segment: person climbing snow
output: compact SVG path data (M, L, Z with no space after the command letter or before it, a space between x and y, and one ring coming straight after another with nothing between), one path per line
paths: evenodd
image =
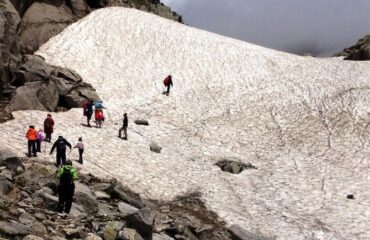
M90 124L90 122L92 115L94 111L93 112L93 107L94 105L92 100L88 100L88 102L86 102L83 106L83 115L86 116L87 120L87 126L89 127L93 127Z
M167 96L169 95L170 91L170 87L173 86L172 77L171 75L168 75L164 80L163 82L165 86L166 88L167 86L167 91L165 92Z
M70 143L65 139L61 136L59 136L57 140L54 143L51 149L50 154L51 155L56 147L57 151L56 158L56 166L58 167L61 165L65 165L66 163L66 149L67 145L71 150L72 147Z
M53 132L54 124L54 119L53 121L52 117L50 113L46 115L48 116L47 117L44 121L44 131L46 135L45 140L45 141L50 142L51 142L51 136Z
M36 157L37 156L36 151L36 145L37 133L34 127L34 126L31 125L27 131L26 136L26 137L28 140L28 157L31 157L31 152L32 152L34 157Z
M59 197L58 204L58 212L62 213L64 212L68 214L69 214L72 204L75 187L74 181L78 179L78 176L77 171L72 165L72 163L69 159L64 166L58 170L57 175L60 181L58 188Z
M45 136L45 135L42 129L39 129L37 132L36 147L37 152L41 152L41 144L43 140L44 142Z
M128 135L127 137L128 120L127 113L124 113L123 116L123 124L121 128L119 130L119 138L121 138L122 132L123 131L124 131L124 135L123 139L126 140L127 140Z
M83 164L83 159L84 145L82 141L82 137L81 136L78 140L78 142L74 147L74 148L78 148L79 154L79 161L77 161L81 164Z

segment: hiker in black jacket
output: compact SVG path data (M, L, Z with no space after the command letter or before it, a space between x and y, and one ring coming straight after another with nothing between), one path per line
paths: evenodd
M67 146L71 149L72 147L70 143L65 139L61 136L59 136L57 140L54 143L50 152L50 156L52 154L55 148L57 149L56 160L56 165L58 168L61 164L64 165L66 164L66 146Z
M124 135L123 139L126 140L127 140L127 136L128 120L127 113L124 113L123 116L124 117L123 120L123 124L121 128L119 130L119 138L121 138L122 129L124 131Z

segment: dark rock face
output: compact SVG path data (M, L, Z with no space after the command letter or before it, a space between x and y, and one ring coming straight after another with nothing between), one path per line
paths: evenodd
M127 222L127 226L134 229L145 239L152 240L153 224L154 219L149 208L143 208L138 211L124 217L124 220Z
M340 52L335 55L336 56L344 56L345 58L345 60L352 60L363 61L370 60L370 35L368 35L358 41L355 45L349 48L347 48Z
M18 37L17 31L20 23L20 18L17 12L11 3L7 0L1 0L0 3L0 76L1 78L0 85L3 86L9 83L12 78L12 73L16 68L20 61L21 57L19 50Z
M99 100L99 97L90 84L84 83L79 75L73 71L68 69L52 66L46 63L41 57L33 55L27 55L23 58L23 62L16 71L16 77L13 81L12 84L20 87L16 89L15 94L10 103L14 111L15 110L32 110L55 111L58 105L60 105L63 98L63 107L70 108L77 107L81 107L83 102L88 99Z

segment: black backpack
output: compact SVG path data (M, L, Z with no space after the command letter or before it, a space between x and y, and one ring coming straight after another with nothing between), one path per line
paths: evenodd
M64 140L63 138L63 140L59 140L57 144L57 150L60 151L65 151L66 149L66 144Z
M63 185L69 185L73 184L73 180L72 173L71 174L70 170L64 168L64 170L61 176L60 177L60 184Z

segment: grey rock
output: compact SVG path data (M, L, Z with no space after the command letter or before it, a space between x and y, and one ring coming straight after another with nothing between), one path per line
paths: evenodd
M35 162L35 163L22 174L17 177L17 181L21 182L28 185L36 185L43 186L49 183L50 181L55 179L57 169L52 165L47 165Z
M10 157L5 159L0 162L0 166L5 166L6 168L7 169L11 171L17 171L18 167L22 167L20 168L24 169L24 166L21 159L17 157Z
M135 124L140 125L149 126L149 122L146 120L138 119L134 121Z
M109 195L106 193L102 191L95 191L94 194L98 200L108 200L110 199L110 195Z
M28 235L24 238L22 239L25 240L43 240L45 239L34 235Z
M4 234L13 236L20 235L26 235L29 233L30 229L30 228L24 225L13 221L11 222L4 221L0 221L0 233L4 233Z
M89 187L85 185L78 182L76 182L75 185L75 195L76 201L79 205L83 206L84 210L88 213L94 213L98 212L99 208L98 207L98 202L96 198Z
M31 227L31 230L32 234L37 236L42 237L44 238L47 234L48 232L46 228L43 224L39 222L35 222Z
M154 142L150 144L150 149L151 151L156 153L160 153L162 149L162 147L160 147L156 142L155 144Z
M136 229L141 236L145 239L149 239L150 240L152 239L153 229L153 224L154 220L152 215L150 209L146 208L143 208L138 211L124 217L124 219L127 223L127 227L131 228Z
M12 182L11 182L4 177L0 177L0 194L3 195L7 194L9 192L13 189L13 185Z
M52 37L60 33L67 26L75 21L72 11L65 5L57 6L45 3L35 2L27 10L22 18L22 22L20 27L19 36L20 46L23 51L27 53L32 53L39 48L40 45L44 43Z
M111 221L112 222L108 222L104 228L103 232L104 236L104 240L115 240L118 235L118 232L123 228L124 224L123 222Z
M118 208L120 212L121 212L123 216L127 216L128 215L136 212L140 209L138 209L128 204L123 202L119 202L118 204Z
M99 209L97 214L100 216L109 216L117 214L111 210L110 205L105 204L101 203L99 203L98 206Z
M26 212L22 213L19 217L19 222L27 226L32 226L37 220L30 214Z
M70 2L72 10L74 14L77 18L81 18L87 15L90 11L90 9L85 0L71 0Z
M13 172L9 171L11 170L3 169L5 170L1 170L0 173L0 177L4 177L6 179L10 181L13 181Z
M143 240L143 238L138 233L135 229L125 228L123 230L119 232L119 236L117 236L121 239L130 240Z
M54 68L47 64L43 58L35 55L25 55L23 58L22 62L23 62L15 73L17 77L15 84L16 85L22 85L27 82L32 82L43 81L48 80Z
M120 182L118 182L115 178L112 182L111 186L106 190L112 197L118 198L127 203L135 207L139 208L143 208L144 204L141 198L138 194L134 192L126 186L125 186Z
M363 61L370 60L370 35L366 35L358 41L355 45L345 49L338 53L334 55L336 56L345 56L344 60L352 60Z
M90 233L89 233L87 237L86 236L85 240L102 240L102 238L94 234Z
M273 240L276 238L266 237L258 234L252 233L244 229L238 225L235 224L230 227L229 228L228 230L232 237L232 240Z
M154 233L153 236L153 240L174 240L173 238L165 234L161 233L162 234L156 233Z

